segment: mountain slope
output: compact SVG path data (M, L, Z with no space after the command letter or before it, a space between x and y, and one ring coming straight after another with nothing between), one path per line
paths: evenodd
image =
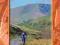
M11 14L10 18L11 24L15 24L20 23L24 21L30 20L31 19L35 19L39 17L44 16L50 15L50 8L51 8L50 4L28 4L28 5L20 7L14 8L12 8L10 14Z

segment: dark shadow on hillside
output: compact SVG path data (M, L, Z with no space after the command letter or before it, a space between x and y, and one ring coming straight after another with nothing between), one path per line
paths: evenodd
M10 34L13 35L17 35L15 34L20 35L21 35L22 31L23 33L24 31L17 27L11 26L10 27Z

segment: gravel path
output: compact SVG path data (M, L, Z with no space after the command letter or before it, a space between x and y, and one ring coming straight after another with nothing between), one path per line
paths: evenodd
M17 36L16 38L10 40L10 45L22 45L22 43L21 38Z

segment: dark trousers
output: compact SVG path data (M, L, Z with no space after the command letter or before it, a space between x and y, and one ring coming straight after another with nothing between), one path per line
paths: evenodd
M24 38L22 39L23 45L25 45L26 39Z

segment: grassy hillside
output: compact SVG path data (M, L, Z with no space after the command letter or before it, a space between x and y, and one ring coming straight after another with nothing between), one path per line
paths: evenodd
M50 37L51 29L51 19L50 18L52 17L48 16L42 16L44 17L40 17L34 20L31 20L25 21L22 23L16 25L14 26L18 27L24 31L28 33L26 34L32 35L36 35L34 36L38 35L36 36L42 35L46 35L45 38L49 38ZM43 36L42 36L43 38L45 37Z
M22 21L24 22L16 25L24 27L31 29L38 30L45 30L46 28L50 30L51 24L51 17L49 16L44 16L37 18L37 19L25 21Z
M22 33L21 30L27 33L27 40L26 45L51 45L51 16L43 16L38 18L37 19L25 21L22 23L15 25L14 26L16 30L12 29L11 31L14 30L13 33L17 32L18 36L20 31L20 34ZM19 27L20 30L19 32L17 31ZM33 44L32 42L33 40ZM11 35L12 35L12 34L11 33ZM15 35L16 35L16 34L15 33ZM43 43L42 44L42 42L43 42Z

